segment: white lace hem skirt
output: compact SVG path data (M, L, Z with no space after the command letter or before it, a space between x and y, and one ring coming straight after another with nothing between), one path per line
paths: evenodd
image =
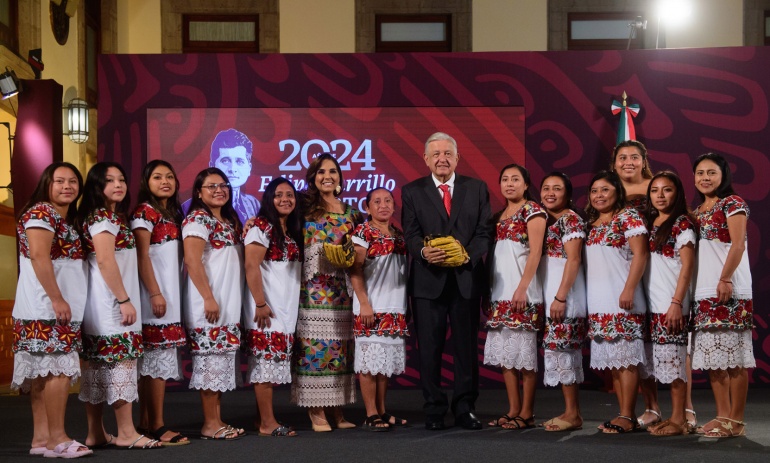
M137 359L130 359L110 363L98 361L89 361L87 366L84 370L79 397L80 401L97 404L106 402L109 406L119 401L132 402L138 400L137 381Z
M623 339L609 341L605 340L591 340L591 352L590 367L593 369L618 369L633 366L639 367L645 360L645 352L643 339L636 339L630 341Z
M349 404L355 403L356 397L356 382L355 374L351 374L324 376L310 376L296 375L293 379L291 390L291 401L301 407L328 407L343 406Z
M584 381L583 358L581 349L575 349L556 351L545 349L544 354L544 385L551 386L579 384Z
M654 379L656 371L654 365L653 354L653 342L644 342L644 348L645 356L644 363L639 366L639 378L644 380L645 379L652 378Z
M138 362L139 375L154 378L166 380L172 379L175 380L181 380L183 376L181 357L181 353L178 348L174 347L175 348L146 350Z
M729 368L755 368L756 364L753 351L751 330L704 330L693 333L692 369L697 370L725 370Z
M405 371L405 349L403 340L395 344L378 342L364 337L357 337L355 344L354 369L355 373L361 373L375 375L384 375L388 377L401 374Z
M686 371L686 363L687 347L683 345L650 343L652 344L653 375L657 381L663 384L671 384L677 379L687 382Z
M192 356L192 363L193 369L189 385L189 389L207 390L212 391L223 392L233 390L238 386L242 385L242 381L239 366L237 359L237 352L198 354Z
M291 360L287 359L281 361L267 360L262 357L248 356L248 367L247 374L248 382L252 384L264 383L281 384L290 384L292 379L291 374Z
M516 329L514 330L505 327L488 331L484 351L484 364L502 367L508 369L537 371L538 346L536 332Z
M28 393L31 389L32 381L37 378L43 378L49 375L58 376L62 375L70 378L71 385L76 383L81 374L80 363L77 352L44 354L38 353L31 353L27 351L18 351L14 356L14 366L11 384L11 389L19 389L23 392Z

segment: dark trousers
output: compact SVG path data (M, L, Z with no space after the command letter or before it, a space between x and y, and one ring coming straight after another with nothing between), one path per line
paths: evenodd
M454 388L451 406L452 413L456 416L473 411L478 394L478 336L480 307L478 298L464 299L457 290L453 277L446 284L445 289L439 299L413 298L412 305L418 344L421 382L425 401L424 410L427 416L436 418L443 417L449 408L448 396L441 388L442 356L447 335L447 319L451 330L451 339L453 354Z

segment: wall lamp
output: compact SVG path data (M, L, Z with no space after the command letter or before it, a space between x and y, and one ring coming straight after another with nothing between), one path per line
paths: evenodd
M66 133L72 142L80 144L85 143L89 137L89 108L87 102L78 98L73 98L66 107L68 116L68 133Z
M0 74L0 92L2 95L2 99L6 99L14 96L18 94L21 90L21 84L14 71L6 67L6 71Z

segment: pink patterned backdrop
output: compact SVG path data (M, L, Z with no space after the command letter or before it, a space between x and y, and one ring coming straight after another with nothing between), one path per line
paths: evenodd
M648 146L653 170L672 169L682 176L692 205L696 201L690 165L696 156L709 150L724 153L731 162L736 192L747 200L752 210L748 228L750 257L754 282L755 315L754 348L758 364L749 377L753 385L770 385L770 348L768 303L770 299L770 246L760 230L770 227L770 208L766 208L770 184L759 172L770 172L770 162L765 152L770 138L768 102L770 47L740 47L732 48L574 52L443 53L392 54L280 54L102 55L99 62L99 96L98 159L120 161L128 171L134 192L148 153L148 110L168 108L307 108L454 107L470 112L487 107L523 107L523 145L507 142L499 147L515 158L521 148L535 185L551 170L562 170L572 177L579 207L585 204L587 183L594 172L607 167L618 121L610 112L610 104L626 90L631 103L639 103L643 109L635 120L638 138ZM462 150L480 153L477 158L465 157L458 171L485 177L494 196L494 209L502 203L495 176L474 168L490 160L457 120L433 116L434 128L455 135ZM428 133L414 134L404 133L416 161L403 166L414 176L428 173L417 156ZM497 370L481 368L482 387L499 385L500 375ZM396 381L403 386L416 385L417 371L411 361L407 372ZM445 376L451 378L451 357L445 357ZM586 380L596 386L603 381L590 373ZM695 384L704 384L705 378L698 374ZM482 349L485 335L481 333L478 346Z

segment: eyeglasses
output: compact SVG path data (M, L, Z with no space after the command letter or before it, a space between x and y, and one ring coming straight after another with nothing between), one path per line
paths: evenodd
M216 184L204 185L201 187L207 189L212 193L216 192L218 189L225 190L229 190L230 188L230 184L228 183L220 183L222 184Z

